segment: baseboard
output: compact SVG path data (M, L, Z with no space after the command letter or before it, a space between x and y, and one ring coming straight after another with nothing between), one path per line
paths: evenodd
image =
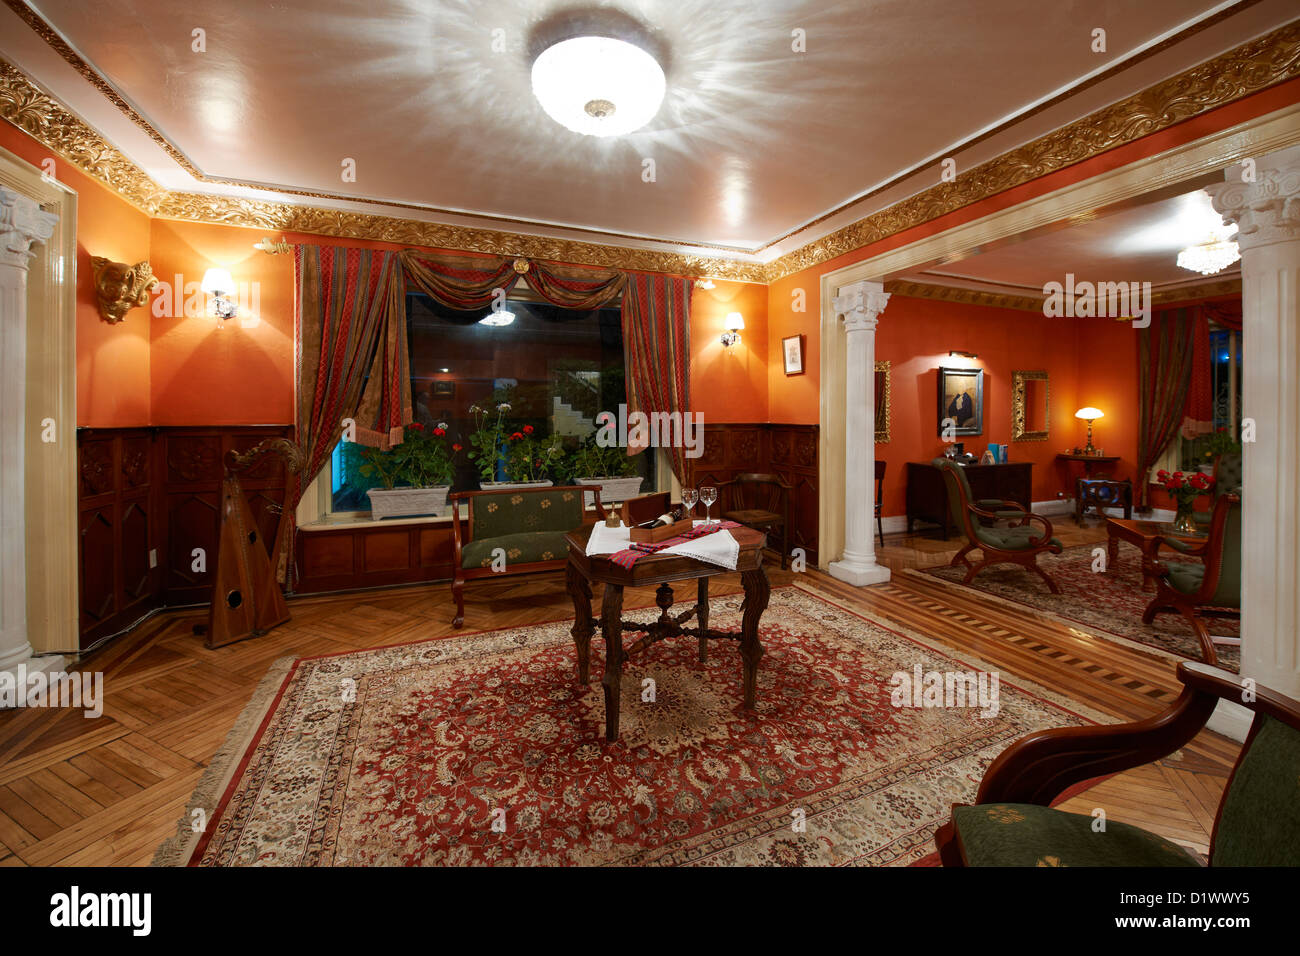
M1031 510L1035 513L1049 517L1056 516L1072 516L1074 512L1074 500L1066 498L1032 502ZM907 520L906 515L883 516L881 523L885 535L906 533L907 529ZM1141 517L1145 520L1164 522L1172 522L1175 516L1173 510L1161 509L1153 509L1150 513ZM1123 508L1107 508L1102 510L1107 517L1123 518ZM921 527L933 529L938 526L922 522L917 531Z

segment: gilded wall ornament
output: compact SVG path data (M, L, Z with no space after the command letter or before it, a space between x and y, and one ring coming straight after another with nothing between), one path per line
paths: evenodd
M111 324L121 323L130 309L147 304L149 291L158 283L147 260L133 265L112 261L103 257L93 256L91 260L97 305L101 318Z

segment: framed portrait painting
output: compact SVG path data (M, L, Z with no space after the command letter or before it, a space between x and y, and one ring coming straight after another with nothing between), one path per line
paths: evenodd
M783 338L782 344L784 371L787 376L792 376L804 374L804 335L800 334Z
M983 434L983 369L957 368L942 368L938 368L938 416L937 429L939 435L976 436Z

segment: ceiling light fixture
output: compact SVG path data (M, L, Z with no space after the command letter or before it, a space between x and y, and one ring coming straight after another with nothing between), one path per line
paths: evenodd
M1219 272L1241 259L1237 242L1232 240L1220 240L1187 247L1180 251L1177 258L1177 266L1206 275L1211 275Z
M492 327L503 327L512 324L515 320L515 314L511 312L503 310L494 311L479 321L479 324Z
M654 56L636 44L608 36L586 35L561 40L547 47L534 60L532 68L532 87L534 94L548 115L571 131L591 136L616 136L632 132L646 125L658 113L666 91L664 70Z

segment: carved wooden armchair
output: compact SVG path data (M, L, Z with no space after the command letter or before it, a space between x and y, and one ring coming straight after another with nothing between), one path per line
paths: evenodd
M791 486L778 475L765 473L743 473L719 486L719 494L723 496L724 518L769 534L779 528L781 540L781 569L788 568L789 558L790 498Z
M1036 573L1046 582L1052 593L1060 594L1060 588L1051 576L1037 565L1037 556L1044 552L1059 554L1063 549L1061 542L1054 536L1052 524L1047 518L1030 512L1018 502L999 499L982 499L973 504L969 484L961 466L945 458L936 458L931 462L943 473L952 520L965 536L968 543L954 555L950 566L964 564L968 569L963 581L968 584L980 571L997 564L1014 563ZM978 563L972 564L967 555L978 548L984 556ZM1041 528L1032 527L1030 523L1037 523Z
M1221 699L1239 703L1255 712L1254 721L1228 783L1215 820L1209 856L1211 866L1300 866L1300 791L1296 790L1300 763L1300 702L1258 685L1248 695L1239 676L1202 663L1180 662L1176 672L1185 689L1169 709L1144 720L1118 725L1075 727L1038 731L1016 742L996 759L985 774L973 806L954 805L951 820L936 831L936 844L944 866L1195 866L1198 862L1179 845L1135 826L1107 819L1104 831L1093 830L1094 817L1050 809L1052 801L1074 784L1148 763L1182 748L1200 731Z
M1239 644L1240 638L1211 637L1204 621L1205 616L1240 616L1241 568L1241 498L1234 494L1222 494L1216 501L1206 540L1198 545L1172 538L1158 538L1154 548L1166 545L1187 556L1202 559L1200 564L1175 562L1158 564L1157 593L1143 613L1142 623L1150 625L1158 613L1168 610L1177 611L1187 620L1201 644L1204 661L1209 664L1217 663L1214 643Z

